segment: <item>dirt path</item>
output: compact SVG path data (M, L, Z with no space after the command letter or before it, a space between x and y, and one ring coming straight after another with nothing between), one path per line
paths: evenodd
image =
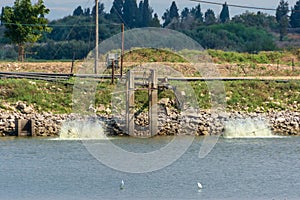
M257 77L265 77L265 79L272 79L272 77L277 77L277 79L293 79L292 77L296 78L300 76L300 66L293 66L295 67L284 65L264 64L254 65L256 66L244 64L212 64L212 67L216 67L221 77L226 77L230 78L239 77L247 77L247 79L257 79ZM26 62L22 63L16 62L0 62L0 71L5 72L32 72L55 73L71 73L72 62ZM188 63L156 63L159 65L165 65L170 66L176 70L189 77L194 76L199 76L199 73ZM73 71L75 74L81 66L83 62L81 61L75 61ZM138 66L142 63L124 63L125 68L131 66Z

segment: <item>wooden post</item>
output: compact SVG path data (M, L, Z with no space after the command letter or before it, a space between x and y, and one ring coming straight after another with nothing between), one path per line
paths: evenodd
M151 136L153 136L157 134L158 128L157 104L158 100L158 84L157 80L156 71L155 70L151 70L151 73L149 83L149 114L148 112L149 118L149 131Z
M122 32L121 35L122 35L121 38L122 45L121 46L121 63L120 72L120 76L122 79L123 69L124 54L124 23L122 23L121 32Z
M112 59L112 66L111 64L112 68L112 75L111 80L112 78L111 83L112 84L114 84L115 72L115 68L114 61L116 60Z
M75 57L75 53L74 51L73 55L71 68L71 72L69 73L73 74L74 69Z
M95 43L95 60L94 73L97 74L98 60L99 54L98 56L99 52L99 46L98 48L99 39L99 26L98 22L99 16L99 7L98 0L95 0L95 12L96 10L95 15L96 15L95 18L96 27L95 28L95 36L96 34Z
M134 115L135 111L134 104L134 75L132 71L130 69L127 73L126 86L127 89L126 94L126 129L128 134L130 135L134 135Z

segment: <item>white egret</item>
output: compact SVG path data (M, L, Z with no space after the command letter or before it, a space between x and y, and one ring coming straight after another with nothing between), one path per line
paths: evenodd
M123 188L124 190L124 186L125 184L123 180L122 179L120 186L121 191Z
M202 189L203 188L201 183L199 182L197 183L198 189Z

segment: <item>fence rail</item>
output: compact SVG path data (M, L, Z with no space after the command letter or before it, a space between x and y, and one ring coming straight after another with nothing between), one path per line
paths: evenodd
M0 72L0 78L19 78L32 79L50 81L59 81L68 80L73 77L84 78L107 79L111 79L111 75L101 74L72 74L54 73L50 73L30 72ZM286 82L294 80L300 80L300 76L282 76L278 77L268 76L269 77L263 76L265 77L158 77L158 80L163 80L167 78L168 80L185 81L240 81L244 80L249 81L253 80L260 81L275 81ZM120 78L120 75L113 76L117 79ZM136 77L137 79L140 77ZM143 79L143 77L139 78Z

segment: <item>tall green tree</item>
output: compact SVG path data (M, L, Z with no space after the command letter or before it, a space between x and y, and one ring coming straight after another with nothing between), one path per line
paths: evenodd
M170 18L172 19L176 18L174 19L179 19L179 13L178 12L179 10L177 6L175 1L173 1L170 8Z
M149 4L149 0L144 0L143 4L142 5L142 13L140 13L141 15L141 20L142 18L141 23L142 21L141 26L141 27L145 27L149 26L150 21L151 23L152 17L153 9L151 8Z
M298 0L295 5L292 9L292 13L290 19L290 23L293 28L299 28L300 26L300 0Z
M162 17L163 21L164 19L163 27L165 27L172 23L175 23L179 21L179 15L177 6L175 2L176 1L173 1L169 9L166 10Z
M113 21L119 23L123 22L122 15L123 17L123 11L124 1L122 0L114 0L113 3L112 8L110 10L110 17L112 20Z
M0 18L0 26L2 26L3 25L2 20L4 13L4 7L2 7Z
M203 23L203 14L201 10L201 5L199 4L194 8L192 8L191 12L197 22Z
M84 12L81 6L78 6L73 12L73 16L80 16L84 14Z
M184 22L186 18L187 19L191 13L189 8L186 7L182 10L181 15L181 21Z
M126 0L124 1L123 12L123 18L126 25L130 28L134 28L138 26L138 9L137 5L136 0Z
M137 23L138 28L139 27L143 27L143 7L144 3L142 0L139 2L138 8Z
M229 9L227 4L226 1L223 5L220 15L220 21L221 23L225 23L229 21L230 19L229 13Z
M205 13L205 24L207 25L211 25L216 23L216 17L214 11L212 9L208 9Z
M37 40L41 38L43 32L49 32L52 30L47 26L48 20L44 16L51 11L45 7L43 0L38 0L38 3L32 4L30 0L17 0L14 2L14 6L10 7L4 7L4 13L1 20L2 20L6 27L5 36L9 38L13 43L18 44L18 61L24 61L25 49L25 43L33 43L37 41Z
M279 25L280 41L282 41L284 37L287 33L287 29L289 25L289 20L288 16L289 8L288 2L283 1L285 0L280 0L280 2L276 10L276 19Z

